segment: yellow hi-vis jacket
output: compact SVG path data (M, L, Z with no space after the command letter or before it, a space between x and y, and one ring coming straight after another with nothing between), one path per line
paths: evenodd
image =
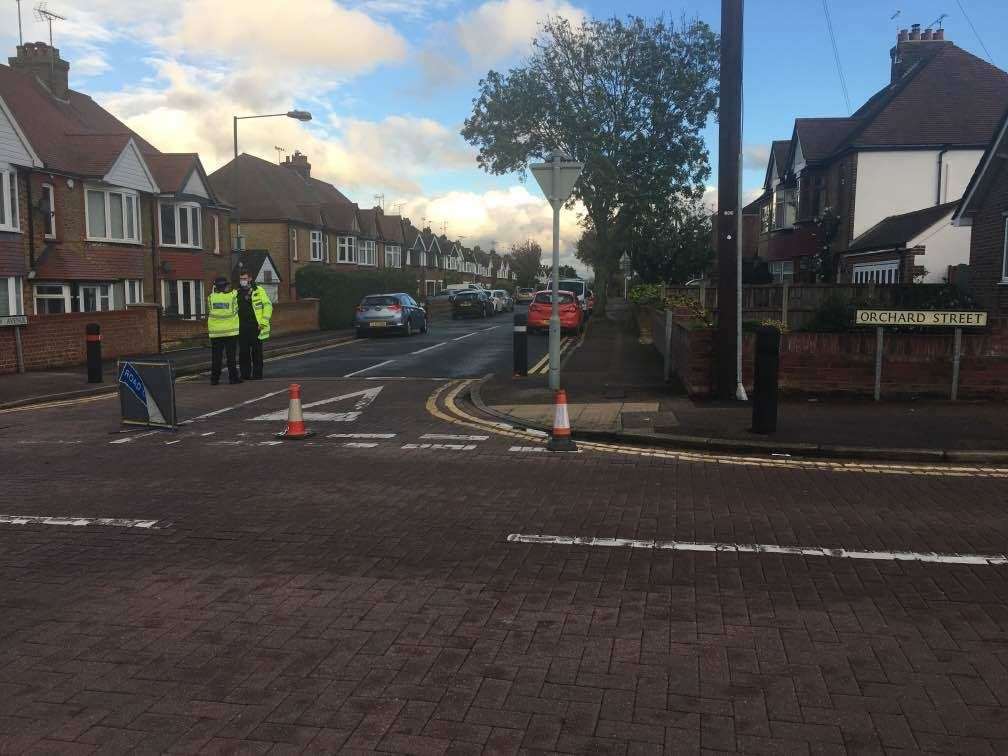
M237 336L239 332L239 322L237 292L233 290L225 293L213 291L209 296L207 312L208 334L211 339L215 338Z
M270 334L270 328L273 306L265 290L259 286L254 286L251 293L251 303L257 322L260 327L258 336L260 340L265 340L269 338Z

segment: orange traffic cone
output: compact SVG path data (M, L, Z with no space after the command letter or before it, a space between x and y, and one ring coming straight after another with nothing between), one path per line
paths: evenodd
M555 392L555 417L551 437L547 445L548 450L558 452L574 452L578 451L576 444L572 440L567 404L566 390L560 389Z
M277 439L304 439L315 435L306 428L303 418L301 403L301 388L299 384L291 384L289 388L289 404L287 424L285 430L281 433L276 434Z

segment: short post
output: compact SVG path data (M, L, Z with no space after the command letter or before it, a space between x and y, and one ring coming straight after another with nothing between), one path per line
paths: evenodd
M86 346L88 383L99 383L103 382L100 325L95 323L86 324Z
M527 314L521 313L516 313L513 318L513 347L514 377L526 377L528 373L527 321Z
M950 397L952 401L956 401L958 397L962 336L962 329L958 327L954 331L953 371L951 393Z
M881 383L883 352L883 327L876 327L876 356L875 373L874 396L874 401L880 401L881 391Z
M755 353L752 422L752 432L766 434L775 432L777 426L780 339L780 331L773 327L765 326L757 329Z

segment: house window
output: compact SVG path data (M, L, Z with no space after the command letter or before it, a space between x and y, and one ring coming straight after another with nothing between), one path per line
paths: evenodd
M356 262L356 239L352 236L342 236L337 238L337 262L344 263L352 263Z
M21 278L17 277L0 277L0 316L18 315L23 314L22 309L22 299Z
M165 246L172 246L194 248L201 248L200 205L193 203L161 203L160 210L161 244Z
M1008 216L1005 219L1005 231L1003 248L1002 282L1008 283Z
M42 208L44 237L51 239L56 237L56 230L55 221L56 217L55 208L55 196L53 184L42 184Z
M91 241L131 242L140 243L140 227L138 195L132 191L88 188L85 193L86 215L86 238Z
M206 313L202 280L162 280L162 301L165 315L189 319L195 319Z
M797 211L797 189L780 189L775 192L775 205L773 217L773 229L791 228L795 222Z
M110 284L90 283L88 284L80 284L77 288L77 312L91 312L110 311L113 307L112 288Z
M213 250L213 254L220 255L220 246L219 242L220 238L219 223L219 216L212 215L213 239L214 246Z
M892 284L899 283L899 261L886 261L874 263L860 263L853 266L852 282L861 284L872 283Z
M385 245L385 266L389 268L402 268L402 251L400 246L391 246Z
M376 246L375 240L360 240L358 247L358 252L357 259L359 264L363 265L374 266L378 265Z
M291 228L291 247L293 252L292 257L295 262L299 259L298 252L298 237L296 228Z
M70 312L71 307L69 286L62 284L39 284L34 286L34 306L36 314L58 314Z
M776 261L770 263L770 271L775 282L780 283L786 282L789 283L794 281L794 265L793 261Z
M0 165L0 230L9 231L19 231L19 220L17 186L17 175L14 166Z
M310 259L313 261L322 261L326 258L324 246L326 246L323 232L314 230L310 232Z
M812 217L818 217L828 205L828 197L825 178L821 176L817 176L813 179L812 198Z
M124 280L125 304L129 305L143 303L143 284L142 280L136 279Z
M420 251L419 257L420 261L420 267L427 267L427 255L426 251Z

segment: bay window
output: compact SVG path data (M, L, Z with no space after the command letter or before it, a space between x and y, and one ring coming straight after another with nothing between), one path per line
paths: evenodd
M356 252L356 239L352 236L342 236L337 238L337 262L344 263L353 263L357 261Z
M139 199L137 194L128 190L112 189L101 189L89 187L85 191L86 217L86 236L89 241L123 242L140 243Z
M200 206L195 203L160 203L160 220L161 245L201 249L201 219Z
M402 268L402 252L401 247L385 245L385 266L389 268Z
M143 282L139 279L129 279L124 281L124 300L126 305L143 303Z
M794 224L797 216L797 189L779 189L774 193L775 205L773 217L773 229L791 228Z
M311 252L310 259L313 261L322 261L329 262L329 244L328 235L321 231L310 231L310 244Z
M20 231L16 169L12 166L5 164L0 164L0 231Z
M0 277L0 316L6 316L19 315L23 314L22 301L21 278L17 277Z
M165 315L188 319L194 319L206 313L202 280L162 280L162 302Z
M376 246L375 240L361 240L358 245L357 256L357 262L362 265L374 266L378 265Z

